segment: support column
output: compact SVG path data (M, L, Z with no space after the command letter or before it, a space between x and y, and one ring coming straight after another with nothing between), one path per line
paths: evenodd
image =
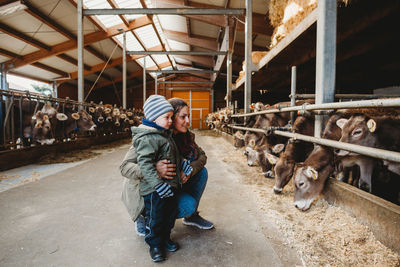
M158 92L158 76L156 72L155 79L155 93L157 96Z
M247 113L251 112L250 111L251 97L251 90L252 90L251 86L252 66L252 61L251 57L252 45L252 0L246 0L246 13L245 36L245 80L244 103L244 112Z
M84 43L83 36L83 0L78 0L77 3L77 38L78 60L78 102L83 102L84 98L83 96L84 92L84 86L83 57L83 41ZM79 109L83 108L80 105Z
M296 82L297 70L296 66L292 66L291 71L291 94L290 99L291 97L291 106L295 106L296 104ZM291 125L295 124L294 123L295 112L291 112Z
M58 92L57 90L58 86L56 81L53 81L52 86L52 90L53 88L52 92L52 96L53 98L57 98L58 96Z
M146 57L144 57L143 73L143 106L146 100Z
M316 75L315 104L334 102L335 86L335 75L336 53L336 36L337 14L337 3L333 0L320 0L318 3L317 37L316 54ZM324 124L325 116L321 115L315 115L315 131L314 133L315 137L320 137Z
M3 126L4 128L3 122L5 115L4 113L3 115L3 101L5 100L3 96L1 94L0 99L0 144L4 144L4 133ZM4 64L0 64L1 71L0 76L1 77L0 82L0 89L7 89L6 86L6 75L5 68Z
M227 87L226 102L226 106L229 107L231 106L232 94L232 52L228 52L227 59Z
M123 66L122 77L123 81L122 94L123 102L122 100L123 109L126 109L127 107L127 89L126 72L127 72L126 65L126 32L124 32L123 35Z

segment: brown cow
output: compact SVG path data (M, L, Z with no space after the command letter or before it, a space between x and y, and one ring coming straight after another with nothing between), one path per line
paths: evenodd
M289 182L292 177L294 168L296 163L303 162L306 158L311 152L313 148L313 144L308 142L289 140L284 152L280 155L279 159L276 164L274 169L275 173L275 183L273 189L274 192L278 194L281 193L286 184ZM295 121L292 128L292 132L306 135L313 136L314 132L314 121L313 117L298 116Z
M325 182L334 171L335 167L333 148L317 145L316 145L313 150L304 163L297 163L293 171L294 199L294 203L297 208L304 211L309 209L312 203L318 196L322 192ZM347 118L351 115L342 110L337 112L330 117L327 123L324 131L322 135L322 138L334 140L339 140L341 136L341 129L336 125L336 121L344 117Z
M365 114L356 114L348 119L342 119L337 122L338 126L342 128L342 135L340 141L349 143L378 148L395 151L400 151L400 118L397 114L393 115L388 115L378 114L372 115L363 113ZM388 170L400 175L400 164L384 160L384 165L388 167ZM335 150L335 153L339 156L353 155L358 157L359 155L343 150ZM371 181L367 181L370 187L371 187Z

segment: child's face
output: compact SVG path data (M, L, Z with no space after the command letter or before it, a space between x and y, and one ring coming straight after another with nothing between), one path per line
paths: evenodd
M172 120L173 112L171 111L168 112L163 114L155 119L154 122L158 125L166 129L169 129L172 124Z

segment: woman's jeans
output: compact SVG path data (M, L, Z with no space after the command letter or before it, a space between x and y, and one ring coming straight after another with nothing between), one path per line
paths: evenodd
M208 173L206 168L204 168L195 175L189 178L189 179L183 186L181 191L177 197L178 207L178 211L177 218L181 218L188 217L197 211L197 209L208 179Z

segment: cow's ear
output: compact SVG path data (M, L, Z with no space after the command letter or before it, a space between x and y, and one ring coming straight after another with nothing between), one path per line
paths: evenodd
M68 119L67 115L63 113L57 113L56 117L58 121L59 120L60 121L64 121Z
M272 149L272 152L276 154L277 154L281 153L284 149L285 148L285 144L279 144L275 145Z
M376 129L376 124L375 120L371 119L369 119L367 123L367 126L370 132L373 133Z
M93 107L89 107L89 111L90 113L94 113L95 112L95 108Z
M318 171L317 171L312 167L310 166L309 165L305 171L306 175L314 180L317 180L318 178Z
M74 120L79 120L80 117L79 113L72 113L71 115Z
M255 141L256 140L252 139L249 141L249 145L253 148L255 147Z
M343 129L344 126L348 120L349 119L342 118L340 120L339 118L336 122L336 124L339 128Z
M279 159L279 158L274 155L271 154L265 151L264 152L264 153L270 164L275 165Z

